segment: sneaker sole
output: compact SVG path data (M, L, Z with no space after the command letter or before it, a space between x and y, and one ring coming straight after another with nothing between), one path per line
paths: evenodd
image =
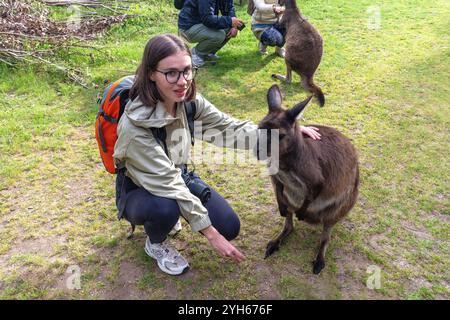
M179 234L181 230L176 230L178 231L173 230L169 232L168 236L174 237Z
M147 247L146 245L144 249L146 253L146 254L157 261L158 266L160 269L162 271L170 275L181 275L185 273L189 270L190 266L189 265L184 268L181 272L178 272L172 271L168 269L158 261L159 260L148 251Z

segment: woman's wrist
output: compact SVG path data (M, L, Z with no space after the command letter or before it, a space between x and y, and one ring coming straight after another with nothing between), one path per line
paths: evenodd
M201 231L202 234L210 241L214 239L218 234L218 232L211 224L210 226L202 230Z

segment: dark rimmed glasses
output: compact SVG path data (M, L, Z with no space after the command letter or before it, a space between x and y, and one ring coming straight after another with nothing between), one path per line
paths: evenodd
M176 84L178 81L181 75L183 75L183 76L186 81L190 81L194 79L197 71L197 68L188 67L182 71L174 70L170 70L166 71L154 70L161 73L165 75L166 81L171 84Z

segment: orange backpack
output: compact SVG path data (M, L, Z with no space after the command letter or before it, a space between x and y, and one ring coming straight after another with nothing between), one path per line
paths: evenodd
M103 164L109 173L117 173L117 169L115 166L113 156L115 144L117 140L117 128L120 118L129 99L129 93L134 81L134 76L128 76L118 80L107 87L104 92L102 98L99 102L99 110L96 118L95 131L96 138Z

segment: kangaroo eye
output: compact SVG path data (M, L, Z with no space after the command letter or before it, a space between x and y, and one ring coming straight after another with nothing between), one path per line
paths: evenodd
M286 134L279 134L279 140L281 140L286 137Z

